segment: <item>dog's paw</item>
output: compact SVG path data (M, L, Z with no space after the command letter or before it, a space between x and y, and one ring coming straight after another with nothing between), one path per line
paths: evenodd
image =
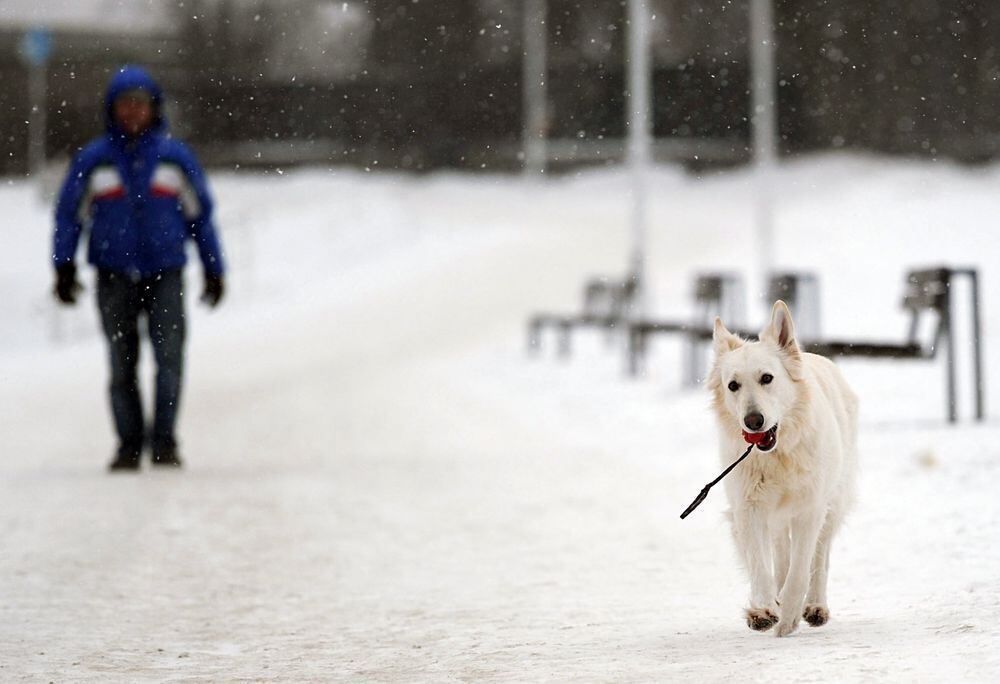
M807 623L813 627L818 627L828 623L830 616L828 607L818 604L807 604L803 613L803 617Z
M752 630L759 631L765 631L769 629L778 622L778 617L775 613L768 609L749 608L745 610L747 624Z
M790 620L779 620L775 628L775 636L780 638L791 635L797 628L799 620L797 617Z

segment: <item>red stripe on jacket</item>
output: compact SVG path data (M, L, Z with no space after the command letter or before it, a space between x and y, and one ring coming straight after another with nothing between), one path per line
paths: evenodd
M96 201L100 200L119 199L125 196L124 187L120 186L118 187L108 189L94 195L93 199Z
M179 191L171 187L155 184L151 186L150 191L151 196L165 198L175 198L179 197Z

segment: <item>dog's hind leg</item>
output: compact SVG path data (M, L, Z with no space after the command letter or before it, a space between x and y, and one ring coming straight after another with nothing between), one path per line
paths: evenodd
M834 531L829 520L822 530L817 541L816 549L813 559L809 588L803 613L803 618L812 626L816 627L824 625L829 619L829 610L827 602L827 586L830 556L830 548Z

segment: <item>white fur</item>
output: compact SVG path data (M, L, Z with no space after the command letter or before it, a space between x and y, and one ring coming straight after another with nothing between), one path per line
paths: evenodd
M752 629L767 629L776 621L775 632L778 637L793 633L803 615L817 627L828 619L827 584L830 544L853 500L856 480L857 399L834 364L822 356L801 352L796 341L791 316L783 301L773 306L771 321L760 334L760 342L746 342L731 333L716 318L714 336L715 359L708 380L719 425L721 462L728 466L747 446L742 434L744 416L753 409L764 415L764 431L777 424L777 443L769 453L756 450L725 479L735 544L750 576L750 594L746 617ZM774 377L768 385L759 382L765 373ZM735 392L728 387L734 380L739 386Z

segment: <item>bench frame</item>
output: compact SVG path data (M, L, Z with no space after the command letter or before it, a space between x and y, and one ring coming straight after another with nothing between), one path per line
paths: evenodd
M912 313L907 338L901 342L878 342L862 340L808 340L800 342L803 350L829 357L860 357L874 359L919 360L935 361L942 343L946 348L945 377L946 411L949 423L957 422L955 338L953 324L952 283L956 277L968 278L970 285L974 406L976 421L984 420L984 390L978 272L973 268L958 268L939 267L912 271L907 274L907 287L902 304ZM636 376L646 354L650 335L679 334L694 342L711 342L713 331L711 327L666 321L639 320L628 323L629 373ZM918 338L921 314L926 312L936 313L937 320L933 340L923 345ZM748 339L756 339L756 331L735 329L734 333Z
M978 272L973 268L958 268L939 267L912 271L907 274L907 289L901 304L912 313L907 339L901 343L881 343L866 341L821 340L804 343L803 348L807 351L830 357L850 357L883 358L906 360L935 360L943 343L945 349L946 412L950 423L957 423L956 358L956 344L954 328L952 285L956 277L968 278L970 287L970 306L972 345L972 373L975 419L981 422L984 418L984 382L982 370L982 349L979 286ZM921 311L931 311L937 314L938 321L933 338L929 343L923 344L918 339Z
M529 352L540 352L543 331L547 328L556 329L558 336L557 354L561 357L567 357L571 350L571 334L574 329L592 327L603 328L609 332L625 328L628 318L633 314L640 291L639 279L634 275L629 275L620 280L597 276L585 282L583 312L576 315L545 313L536 314L529 319L527 344Z

